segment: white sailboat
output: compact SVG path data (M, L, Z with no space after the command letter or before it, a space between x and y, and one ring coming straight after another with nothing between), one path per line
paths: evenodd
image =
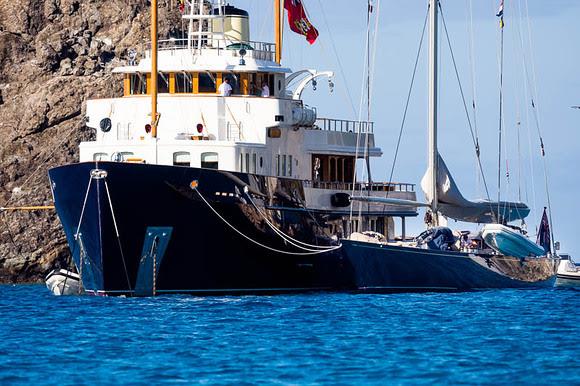
M575 262L570 255L562 254L560 256L561 260L557 272L557 280L556 285L559 287L580 287L580 264L575 263Z

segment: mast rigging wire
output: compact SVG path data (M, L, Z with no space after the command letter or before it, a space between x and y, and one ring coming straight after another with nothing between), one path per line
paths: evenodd
M408 92L404 110L399 132L396 147L392 164L389 176L388 182L391 182L393 177L402 138L411 97L421 52L425 34L427 23L428 23L429 9L430 6L428 5L421 36L416 56L411 79L410 86ZM388 198L390 190L387 190L386 197Z
M479 167L488 200L490 200L490 196L486 180L484 171L481 163L479 141L477 134L474 130L469 113L462 85L460 78L458 69L451 43L450 38L445 19L443 10L441 5L439 2L439 7L445 33L446 38L450 52L455 74L458 84L463 105L466 116L467 121L470 132L476 155Z
M472 0L469 0L469 5L468 9L470 22L468 30L469 38L468 42L469 48L470 73L472 93L472 105L473 123L476 141L476 145L478 156L480 153L479 134L478 134L476 102L477 98L475 76L476 72L475 51L475 47L473 15L473 7ZM482 178L478 168L480 164L476 163L476 182L478 195L481 191Z
M551 198L550 198L548 170L547 161L545 155L545 149L544 142L542 137L540 121L540 113L536 106L532 97L531 102L541 147L542 161L543 166L545 187L549 216L552 250L555 252L554 227L552 216ZM528 0L525 0L526 10L526 17L528 29L528 37L530 50L533 52L533 44L530 19L529 14L529 9ZM534 94L537 101L538 95L536 73L534 60L532 56L531 60L531 64Z
M366 73L368 77L367 95L368 115L370 116L370 96L372 95L372 91L370 87L371 67L371 62L370 41L371 37L370 30L370 16L373 10L370 6L370 0L367 4L367 29L365 37L365 48L366 46L363 69L363 78ZM355 160L353 170L353 183L351 193L353 197L356 189L357 173L357 164L361 139L362 121L362 108L364 101L364 92L365 86L364 82L361 82L361 88L358 117L358 125L356 135L356 139ZM370 118L366 123L365 149L363 153L367 162L367 168L369 167L368 160L368 149ZM377 36L380 7L380 0L377 6L377 15L375 21L375 36L374 49L376 53L376 36ZM349 220L352 221L354 205L351 204L349 212ZM358 218L362 217L362 204L359 202ZM359 190L362 194L363 185L360 183ZM370 171L367 170L368 176L370 182ZM358 221L359 227L362 225L362 221ZM375 57L373 53L373 61Z
M500 73L499 90L499 118L498 149L498 177L497 181L498 191L498 217L500 210L501 206L500 202L501 196L501 162L502 140L503 107L503 73L504 51L504 28L503 22L500 23L500 58L499 69ZM503 21L503 14L502 16L502 21ZM505 15L505 8L504 13Z

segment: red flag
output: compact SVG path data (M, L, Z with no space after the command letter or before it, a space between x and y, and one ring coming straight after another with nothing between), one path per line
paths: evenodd
M307 41L311 44L315 42L319 34L317 30L310 22L307 17L301 0L284 0L284 7L288 13L288 20L291 30L306 37Z

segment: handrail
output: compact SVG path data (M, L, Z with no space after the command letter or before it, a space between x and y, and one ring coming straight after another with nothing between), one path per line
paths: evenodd
M407 183L383 182L362 183L358 182L356 183L331 181L320 181L304 180L303 183L305 187L320 189L324 189L343 190L352 191L353 189L359 191L394 192L415 192L415 184Z
M217 38L209 36L201 39L201 50L217 50L219 55L223 52L231 53L231 56L239 56L239 49L244 48L247 56L265 60L273 60L275 52L275 44L266 42L256 41L234 41L230 39ZM183 50L199 50L199 41L195 39L180 38L180 39L171 38L158 41L158 51ZM145 57L149 57L151 50L151 42L145 43Z
M364 133L374 133L374 122L360 121L345 120L341 119L321 118L317 118L314 128L326 131L337 131L341 132Z

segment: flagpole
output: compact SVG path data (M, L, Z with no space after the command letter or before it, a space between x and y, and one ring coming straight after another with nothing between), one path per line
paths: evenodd
M157 27L157 0L151 0L151 134L153 138L157 138L157 126L158 122L157 103L158 83L157 85L158 74L157 42L158 38Z
M282 18L281 9L281 0L274 0L274 8L275 30L275 44L276 48L275 55L275 59L276 63L280 64L282 55L282 29L281 16Z

